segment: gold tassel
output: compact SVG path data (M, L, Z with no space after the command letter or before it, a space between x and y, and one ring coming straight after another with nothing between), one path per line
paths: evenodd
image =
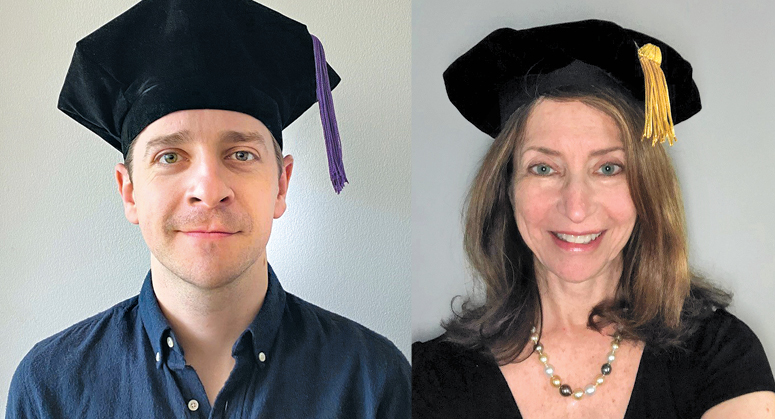
M658 140L661 144L667 140L671 146L676 140L672 117L667 84L665 76L660 67L662 58L660 48L652 44L647 44L637 50L643 71L645 82L645 125L642 139L652 139L652 147Z

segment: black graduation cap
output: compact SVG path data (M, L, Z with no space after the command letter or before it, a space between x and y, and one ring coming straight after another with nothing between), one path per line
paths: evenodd
M699 91L692 78L692 66L670 46L652 37L606 21L587 20L519 30L504 28L494 31L451 64L443 74L449 99L465 118L491 137L497 136L512 113L521 106L556 88L571 86L595 86L614 89L645 105L647 125L643 137L672 143L675 139L672 125L687 119L701 110Z
M302 24L251 0L144 0L78 42L59 99L58 108L98 135L126 156L131 142L149 124L172 112L188 109L216 109L236 111L253 116L264 124L282 147L282 130L319 100L327 146L331 179L338 194L347 181L341 161L341 150L330 91L339 83L340 77L326 62L321 44Z

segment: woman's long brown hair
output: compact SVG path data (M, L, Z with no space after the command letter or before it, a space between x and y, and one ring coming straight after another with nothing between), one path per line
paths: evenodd
M474 296L467 298L451 318L444 323L447 339L473 349L489 351L501 365L517 360L529 341L531 326L541 324L541 301L535 276L533 255L518 233L511 201L514 158L524 141L526 123L534 106L542 100L579 101L610 116L619 127L627 161L626 177L638 217L631 236L623 250L623 270L614 300L599 302L589 314L588 326L599 331L612 323L619 325L623 338L642 341L660 348L680 347L681 343L714 308L728 306L731 296L690 271L688 260L688 251L683 206L678 180L664 147L640 139L643 128L643 111L631 100L614 91L594 89L562 89L548 93L514 112L486 154L470 189L466 205L464 246L471 267L483 286L483 300Z

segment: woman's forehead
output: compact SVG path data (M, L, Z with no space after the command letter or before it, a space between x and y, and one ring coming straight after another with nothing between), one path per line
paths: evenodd
M622 147L621 134L619 127L613 118L604 112L577 100L561 100L543 99L534 106L526 122L524 138L519 151L519 155L528 150L537 149L549 150L556 152L548 154L561 154L582 152L586 154L600 150Z

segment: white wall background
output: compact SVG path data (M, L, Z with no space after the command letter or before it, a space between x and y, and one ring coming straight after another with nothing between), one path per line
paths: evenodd
M19 361L36 342L138 293L149 266L148 252L138 228L125 220L113 176L113 166L122 159L120 153L55 108L76 41L135 4L135 0L59 0L54 2L0 0L0 335L5 340L0 362L0 414L4 414L9 381ZM386 336L409 356L410 148L410 0L391 1L365 0L290 1L272 0L263 3L303 23L323 42L329 62L344 79L334 93L349 184L338 197L329 183L323 136L316 105L284 132L285 152L296 157L287 213L275 223L267 254L285 289L319 305L357 321Z
M413 0L412 5L412 255L412 340L427 340L444 332L438 322L450 315L450 302L454 295L465 294L473 284L462 251L461 210L467 188L491 139L466 121L447 100L441 75L449 64L490 32L501 27L523 28L590 18L610 20L668 42L693 65L704 108L699 114L675 127L679 142L670 149L683 189L688 225L692 265L736 294L731 311L746 322L764 343L771 365L775 365L775 210L775 131L772 124L775 117L775 31L772 27L775 3L753 0L734 2L711 1L529 0L485 0L481 1Z

